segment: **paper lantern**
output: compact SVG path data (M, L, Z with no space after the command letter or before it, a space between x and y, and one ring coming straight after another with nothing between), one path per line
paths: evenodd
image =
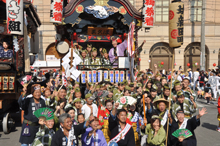
M139 61L141 61L141 58L139 58Z
M151 61L152 60L149 60L149 64Z
M56 72L56 69L52 70L55 72Z
M216 64L216 63L214 63L213 65L215 68Z
M51 4L50 15L50 22L55 23L62 23L63 11L63 0L51 0Z
M184 21L184 4L181 2L172 2L174 3L170 3L169 8L169 43L170 47L177 48L175 47L180 47L183 43Z
M164 65L164 62L161 62L161 65Z
M175 67L177 64L178 63L174 63Z
M153 27L154 17L154 15L155 11L154 13L155 7L155 0L144 0L143 3L144 1L142 15L143 15L142 26L144 28L146 28Z
M196 61L195 65L197 66L198 64Z
M190 65L190 63L187 63L188 68Z

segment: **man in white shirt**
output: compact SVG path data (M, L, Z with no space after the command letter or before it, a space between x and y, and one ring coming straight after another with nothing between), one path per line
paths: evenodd
M86 100L86 104L83 105L81 109L83 114L84 114L86 121L88 119L91 114L93 114L93 116L97 117L98 109L97 105L93 103L93 100L89 98L93 95L89 93L90 94L86 94L85 98Z
M214 96L213 97L214 99L213 100L215 101L217 97L217 90L216 92L217 86L217 78L213 72L211 72L209 77L208 82L211 86Z
M198 83L197 79L198 80L200 74L199 73L199 69L198 67L197 72L196 70L193 74L193 84L194 82L193 90L195 90L195 88Z

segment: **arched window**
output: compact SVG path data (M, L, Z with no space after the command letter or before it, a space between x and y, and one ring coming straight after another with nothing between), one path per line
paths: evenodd
M200 68L200 57L201 51L200 42L192 42L194 43L190 43L185 49L184 54L184 68L186 71L188 67L189 68L187 65L189 62L190 64L190 69L191 67L192 71L194 71L198 68ZM209 52L207 45L206 47L205 45L205 53L206 65L205 63L206 70L208 69L209 55L208 56ZM198 65L195 64L198 63Z
M162 42L160 42L155 44L151 47L149 55L149 58L151 61L149 66L151 67L149 68L153 68L154 64L157 64L158 65L158 69L161 70L165 69L167 72L170 68L171 69L173 49L170 48L168 43ZM164 65L162 66L161 67L161 62L164 62Z

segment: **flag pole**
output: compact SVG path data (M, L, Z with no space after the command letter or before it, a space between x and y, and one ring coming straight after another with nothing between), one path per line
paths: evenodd
M170 93L169 98L170 96L169 100L169 104L168 113L170 112L171 98L172 87L173 75L173 70L174 62L175 54L175 50L172 57L172 65L171 76L170 89ZM166 140L166 146L167 146L168 137L169 125L169 117L167 120L167 127Z

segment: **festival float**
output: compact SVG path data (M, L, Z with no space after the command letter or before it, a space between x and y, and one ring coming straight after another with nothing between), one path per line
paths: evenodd
M0 36L1 42L7 39L8 45L10 50L13 50L13 56L8 58L9 57L1 57L0 60L0 124L2 124L3 129L4 133L8 134L14 126L15 122L11 117L10 113L19 111L19 107L17 101L21 93L22 86L18 80L23 76L30 74L31 70L30 69L30 60L29 53L31 53L28 46L28 42L27 35L32 43L35 38L36 40L35 33L37 32L37 28L41 25L40 21L34 7L31 2L24 0L7 0L3 1L0 1L0 11L1 15L0 20Z
M117 83L124 80L132 80L133 75L131 74L135 65L138 67L139 62L140 62L138 50L138 30L144 26L145 28L149 28L153 26L153 13L149 14L147 12L151 9L154 13L154 4L147 1L143 3L143 15L127 0L71 0L68 4L61 0L51 0L50 21L55 25L56 31L56 39L53 45L48 50L48 52L53 52L57 58L61 60L61 68L64 73L65 71L66 76L84 84L85 82L85 77L87 77L89 82L99 82L108 79L113 83ZM113 48L112 43L112 38L116 38L119 45L124 41L130 32L130 44L133 54L127 53L128 55L119 57L117 66L106 67L105 65L98 65L92 68L88 65L80 64L77 60L81 60L73 54L73 49L86 49L88 45L97 48L98 52L98 56L100 55L99 48L105 48L109 54L109 49Z

